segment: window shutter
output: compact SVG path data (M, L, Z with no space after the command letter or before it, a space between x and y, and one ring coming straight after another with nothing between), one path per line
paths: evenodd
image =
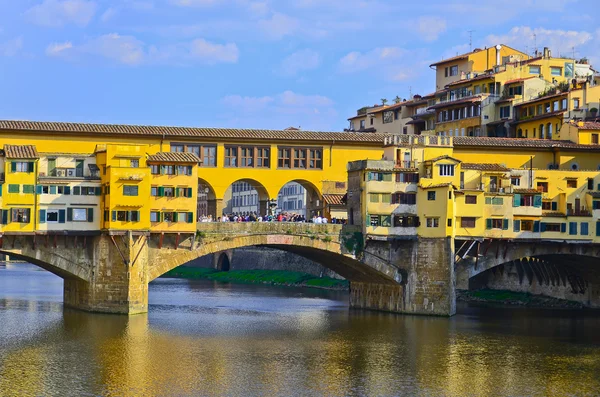
M534 207L539 208L543 207L542 206L542 196L540 195L535 195L533 201Z
M59 223L65 223L65 217L66 211L64 209L60 209L58 213L59 217Z
M567 227L566 223L561 223L561 233L566 233L566 225Z
M33 162L29 162L28 165L28 172L32 173L33 171L34 173L34 164Z
M80 195L81 193L81 188L79 186L75 186L73 189L73 195Z
M508 230L509 228L509 219L503 219L503 230Z
M588 223L586 222L582 222L581 225L581 235L587 236L589 233L588 227Z
M552 201L551 206L552 211L557 211L557 204L559 203L555 202L553 202Z
M2 197L3 184L0 184L0 197Z
M546 230L546 222L541 222L540 225L540 232L545 232Z
M537 233L540 232L540 221L534 221L533 228L533 232Z
M164 197L164 187L160 186L162 187L158 187L158 197Z
M11 163L11 172L14 172L12 173L16 172L16 162L14 161L12 162Z
M57 193L57 187L55 186L50 186L50 194L54 194L53 195Z
M569 235L577 235L577 222L569 222Z
M36 193L39 195L43 194L42 193L42 187L41 185L37 185L36 188Z
M68 208L67 211L67 221L71 222L72 220L73 222L73 210L72 208Z
M520 206L521 196L520 194L514 194L513 201L513 207L518 207Z
M193 197L193 193L192 188L188 188L188 197L191 197L189 198Z
M600 222L599 220L596 224L596 236L600 236Z
M95 187L95 194L96 196L100 196L101 194L101 187Z
M520 232L520 220L514 220L513 223L513 231L516 232Z
M1 223L5 225L8 223L8 217L9 211L7 210L0 210L1 218Z
M71 194L71 190L70 186L65 186L64 189L64 195L69 195Z
M492 219L486 219L486 228L487 230L491 230L492 228Z
M181 188L176 187L175 189L174 187L175 193L175 197L179 197L180 196L180 192Z
M193 223L193 212L189 212L188 215L188 217L187 222L189 223Z
M89 222L93 222L94 212L93 208L88 208L87 221Z
M116 222L117 218L117 211L112 211L112 221L115 222Z
M173 212L173 222L177 222L178 220L178 214L177 212Z
M39 223L42 224L46 222L46 210L42 209L40 209L39 212Z

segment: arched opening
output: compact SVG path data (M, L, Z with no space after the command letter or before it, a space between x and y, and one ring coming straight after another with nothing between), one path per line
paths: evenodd
M241 179L232 183L227 189L224 196L222 214L230 216L252 216L257 218L260 216L264 217L269 211L269 205L270 199L266 188L258 182L252 179Z
M205 221L216 220L218 214L216 213L217 203L215 192L213 188L206 180L199 178L198 181L198 188L197 211L197 221Z
M219 255L217 263L217 270L223 272L228 272L230 269L230 261L228 255L224 252Z
M324 201L324 197L316 186L309 181L297 179L286 183L279 190L277 200L276 214L291 217L295 220L302 220L309 221L316 217L326 217L330 220L331 216L327 211L327 207ZM338 182L337 181L339 194L345 194L345 182ZM330 190L332 194L336 193L335 188L336 182L325 181L323 186L331 184ZM344 186L340 188L340 183L343 183Z

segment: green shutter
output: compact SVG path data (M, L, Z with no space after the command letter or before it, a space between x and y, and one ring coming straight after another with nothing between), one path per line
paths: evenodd
M68 208L67 211L67 221L71 222L72 220L73 222L73 210L72 208Z
M509 228L509 219L503 219L503 230L508 230Z
M539 208L543 207L542 206L542 196L540 195L535 195L533 201L533 203L534 207Z
M93 222L93 218L94 210L93 208L88 208L88 212L87 221L89 222Z
M516 232L520 232L520 220L514 220L513 223L513 231Z
M177 222L178 220L178 214L177 212L173 212L173 222Z
M33 162L29 162L28 165L28 172L30 173L34 172L34 164Z
M193 214L194 216L193 212L189 212L188 214L188 218L187 222L189 223L193 223Z
M552 201L551 206L552 211L557 211L557 204L559 203L555 202L553 202Z
M488 230L492 229L492 219L486 219L486 229Z
M42 187L41 185L37 185L36 188L36 193L39 195L43 194L42 193Z
M8 193L19 193L20 191L20 185L16 184L9 184L8 189Z
M175 189L174 187L175 193L175 197L179 197L180 196L180 192L181 188L176 187Z
M115 222L116 222L117 218L117 213L116 211L112 211L112 221Z
M596 236L600 236L600 222L599 220L596 224Z
M518 207L520 206L521 196L520 194L514 194L513 201L513 207Z
M3 184L0 184L0 197L2 197Z
M14 172L12 173L16 172L16 163L17 162L13 161L11 163L11 172Z
M95 194L96 196L100 196L102 192L101 189L101 187L97 186L99 187L95 187Z
M1 224L2 224L6 225L8 222L8 218L9 210L0 210L1 218Z
M189 198L193 197L193 192L192 188L188 188L188 197L191 197Z
M540 232L540 221L534 221L533 228L533 232L537 233Z
M158 197L164 197L164 187L160 186L162 187L158 187Z
M46 210L42 209L40 209L39 212L39 223L42 224L46 222Z
M64 189L64 195L69 195L71 194L71 190L70 186L65 186Z
M73 187L73 195L81 195L81 187L77 186Z
M65 215L66 211L64 209L60 209L59 212L59 223L65 223Z
M50 194L55 195L57 192L57 187L55 186L50 186Z

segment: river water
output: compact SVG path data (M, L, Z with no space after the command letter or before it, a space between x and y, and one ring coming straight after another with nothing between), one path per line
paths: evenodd
M569 396L600 395L600 314L596 312L575 312L460 306L458 315L448 319L398 315L348 310L346 293L296 288L219 284L207 281L160 279L150 285L149 314L130 317L92 314L62 308L62 280L32 265L0 265L0 396L353 396Z

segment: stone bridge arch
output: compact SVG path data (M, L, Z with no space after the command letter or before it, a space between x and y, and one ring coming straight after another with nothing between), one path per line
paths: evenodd
M402 281L401 270L390 264L384 259L368 253L363 253L361 258L349 252L344 245L341 225L320 225L289 223L206 223L199 225L200 231L194 242L191 236L176 248L173 236L164 236L161 245L157 236L149 241L149 253L148 282L177 267L203 256L243 247L255 246L268 247L288 251L310 259L334 271L351 282L356 282L389 285L399 285Z

